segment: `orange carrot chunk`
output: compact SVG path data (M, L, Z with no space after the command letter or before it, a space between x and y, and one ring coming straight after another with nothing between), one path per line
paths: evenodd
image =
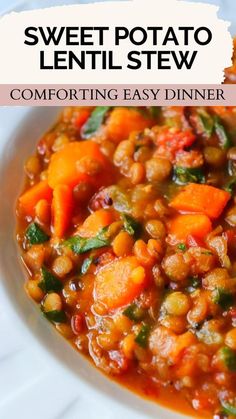
M111 173L107 176L108 170L110 173L110 164L100 150L98 144L92 141L81 141L79 142L73 142L65 145L62 150L59 151L52 155L48 170L48 182L50 187L54 188L59 184L69 185L73 187L81 182L87 182L97 187L108 184L107 183L111 177Z
M206 215L214 219L219 217L230 198L230 194L223 190L208 185L194 184L189 184L171 201L169 205L179 211L195 213L201 213Z
M63 237L70 224L72 214L73 206L73 197L71 188L66 185L57 185L53 191L52 212L52 216L54 232L54 236L61 238Z
M101 268L100 269L97 274L95 280L94 290L97 301L103 303L108 309L114 309L120 307L129 303L140 294L146 284L145 271L140 265L135 256L130 256L116 260Z
M115 220L115 216L113 211L111 210L101 209L96 211L87 217L83 224L79 227L78 232L78 234L82 237L91 238L89 237L94 237L98 234L101 229L109 225Z
M119 107L113 110L110 114L109 118L108 118L105 130L108 138L113 142L117 143L128 138L130 133L133 131L143 131L144 129L152 126L152 120L146 117L139 111L135 109L131 109Z
M212 229L212 225L210 219L206 215L202 214L190 214L188 215L179 215L174 218L170 221L168 225L170 237L170 241L173 245L179 242L185 242L190 235L196 238L200 239L204 239L208 233L210 233Z
M47 181L41 181L35 185L25 192L19 199L19 208L27 215L34 217L35 213L35 207L38 202L42 199L44 199L48 202L50 203L52 198L52 190L49 186Z

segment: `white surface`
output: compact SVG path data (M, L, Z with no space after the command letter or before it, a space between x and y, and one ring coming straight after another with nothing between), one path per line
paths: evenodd
M34 148L39 135L46 129L55 116L56 110L52 108L48 109L36 110L13 108L0 108L0 154L1 158L0 173L1 195L0 218L0 267L1 271L0 296L0 419L101 419L119 419L123 417L130 419L152 418L161 419L181 418L181 416L163 409L156 405L144 401L126 391L107 379L77 354L54 330L38 313L35 307L26 297L23 290L23 276L16 258L16 247L13 239L14 227L13 201L19 189L23 160ZM16 2L7 0L1 0L0 11ZM235 0L221 2L225 5L236 6ZM40 5L49 3L49 0L40 0ZM231 17L236 15L232 10Z

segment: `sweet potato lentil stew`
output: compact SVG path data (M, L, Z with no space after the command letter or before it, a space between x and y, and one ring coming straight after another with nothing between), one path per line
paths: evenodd
M43 314L72 345L90 358L98 368L140 394L192 416L224 419L236 416L236 108L216 107L184 107L142 108L102 107L92 108L74 107L64 109L56 125L39 140L36 153L25 162L26 181L24 193L19 197L17 208L18 227L17 238L22 250L22 259L29 275L25 287L28 294L38 303ZM235 66L226 70L227 82L235 82Z

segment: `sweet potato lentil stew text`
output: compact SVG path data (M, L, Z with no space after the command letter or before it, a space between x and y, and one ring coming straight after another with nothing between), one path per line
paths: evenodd
M133 390L167 405L171 398L171 407L188 414L219 419L236 416L236 108L216 107L159 107L142 108L102 107L92 108L74 107L64 109L56 125L40 139L35 155L28 158L24 167L27 177L24 193L19 197L17 209L18 225L17 238L23 252L22 259L30 274L25 286L29 295L38 303L43 314L78 350L90 357L98 368ZM230 69L227 77L233 77Z

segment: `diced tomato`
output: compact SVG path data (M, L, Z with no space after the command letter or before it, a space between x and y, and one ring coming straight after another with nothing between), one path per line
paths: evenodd
M197 389L195 392L195 396L192 401L193 406L195 410L200 411L207 411L217 405L217 398L213 391L210 390L208 391L204 389Z
M229 311L229 313L232 319L235 320L236 318L236 307L232 307Z
M223 234L223 235L227 241L228 247L231 251L232 250L236 248L236 229L230 229L226 231Z
M168 158L172 161L174 161L177 153L192 145L196 138L191 130L187 130L183 131L177 128L163 127L158 133L156 138L157 150L155 154L164 156Z
M80 314L75 314L77 315L73 315L71 319L71 327L74 334L77 335L82 331L83 325L83 316Z
M75 126L79 129L81 129L84 124L85 124L89 117L91 112L87 109L80 109L75 120Z
M188 235L187 240L187 245L190 247L203 247L205 246L204 241L197 237L192 235Z

